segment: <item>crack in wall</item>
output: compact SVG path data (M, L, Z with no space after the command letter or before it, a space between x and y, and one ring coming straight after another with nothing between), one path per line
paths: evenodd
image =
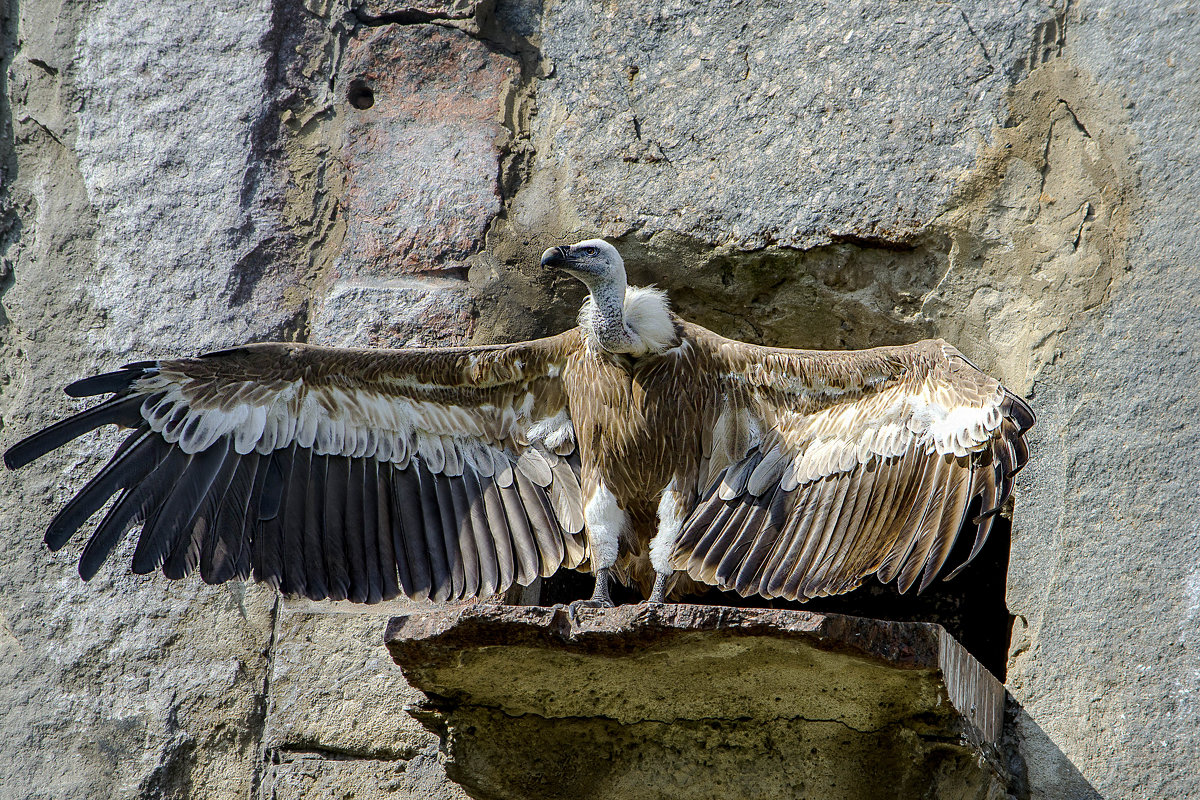
M421 752L418 748L412 747L393 752L381 752L377 751L367 752L338 748L315 744L291 743L264 749L263 761L276 765L297 759L318 759L328 761L350 761L372 763L406 763L417 757Z
M270 614L270 636L264 651L265 663L262 687L257 699L257 709L252 722L254 749L260 753L255 759L251 780L250 796L254 797L258 795L264 779L265 767L268 761L269 748L263 748L262 743L269 724L269 716L271 712L271 682L276 654L275 647L281 622L282 596L276 591Z

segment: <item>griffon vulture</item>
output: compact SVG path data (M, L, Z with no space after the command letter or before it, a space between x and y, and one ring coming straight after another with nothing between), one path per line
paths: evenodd
M762 347L726 339L674 316L662 291L627 286L623 262L615 248L600 239L546 250L541 263L578 277L590 291L575 328L549 338L498 346L392 350L338 349L291 343L254 344L192 358L140 362L68 385L69 396L113 396L12 446L3 458L13 470L106 423L132 429L109 462L52 520L44 540L55 551L117 494L82 551L79 574L90 579L126 532L141 523L132 570L181 578L197 567L211 584L251 575L291 594L371 603L401 594L441 601L488 595L571 566L596 573L595 594L585 605L610 605L610 579L636 583L661 603L679 575L740 593L801 600L849 591L872 573L906 590L919 580L922 589L940 572L974 497L982 496L972 557L979 551L1028 454L1023 436L1035 420L1029 406L941 340L844 353Z

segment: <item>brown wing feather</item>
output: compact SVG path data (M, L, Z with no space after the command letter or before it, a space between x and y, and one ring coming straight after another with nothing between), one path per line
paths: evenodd
M694 325L684 328L721 400L700 460L709 475L725 475L695 508L674 551L674 564L699 580L746 594L802 599L846 591L874 572L884 581L895 579L903 591L918 581L924 589L942 570L974 495L985 498L972 557L977 554L991 527L991 511L1006 500L1013 476L1029 457L1024 435L1035 421L1029 406L940 340L855 352L821 352L759 347L726 340ZM765 514L762 497L787 505Z
M116 491L131 495L88 553L86 574L91 576L125 529L145 519L136 565L144 571L162 566L169 577L182 577L199 564L207 581L225 580L254 566L255 577L315 599L332 597L372 603L400 591L416 598L459 598L504 591L511 583L587 562L574 432L560 375L571 351L583 342L577 329L548 339L492 347L397 350L349 350L280 343L249 345L196 358L144 362L71 385L73 395L116 394L103 404L12 447L7 459L13 469L100 425L114 423L138 428L133 439L110 463L108 477L88 484L87 493L52 529L54 544L61 545ZM534 479L514 482L512 463L524 464Z

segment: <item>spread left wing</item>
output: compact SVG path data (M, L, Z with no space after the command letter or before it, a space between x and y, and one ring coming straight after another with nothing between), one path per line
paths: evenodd
M117 498L82 550L80 574L90 579L128 529L142 523L132 569L180 578L197 567L210 584L251 574L301 596L373 602L398 595L443 600L488 595L586 561L575 439L559 375L576 331L509 346L399 350L345 350L284 343L257 344L188 359L143 362L72 384L66 391L75 397L113 393L110 399L33 435L6 451L5 464L15 469L97 427L114 423L132 430L109 462L51 521L45 540L56 551L116 494Z
M694 579L745 595L805 599L849 591L874 572L884 583L895 578L902 592L918 581L924 589L941 570L974 497L982 496L975 541L968 562L978 553L1028 454L1024 436L1035 420L1027 403L970 364L957 350L941 340L852 352L799 351L755 346L727 340L692 325L688 337L700 351L716 399L706 421L701 487L708 487L677 541L673 561Z

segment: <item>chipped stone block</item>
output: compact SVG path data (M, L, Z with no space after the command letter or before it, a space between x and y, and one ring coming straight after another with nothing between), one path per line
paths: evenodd
M405 705L419 700L419 693L407 685L399 671L393 668L380 644L387 611L373 608L371 613L363 613L362 607L343 603L288 601L278 617L269 680L269 710L263 737L264 748L279 750L318 750L351 755L359 758L398 759L411 757L429 744L432 737L404 712ZM386 605L394 612L398 602Z
M341 275L379 276L459 267L482 247L484 231L500 209L498 140L505 134L499 116L505 92L519 70L515 59L491 49L461 31L429 25L392 25L366 29L348 43L337 94L349 99L342 156L348 176L344 199L348 227L344 257L337 268Z
M466 286L460 281L411 280L380 283L347 282L336 285L320 302L312 321L312 342L340 346L368 346L387 347L461 345L469 336L474 325L473 305Z
M466 795L455 785L446 781L437 752L433 749L403 760L363 759L343 756L333 753L274 751L265 767L258 795L263 800L375 800L466 800Z
M568 798L595 791L611 798L702 797L818 796L828 799L934 796L1005 798L1008 780L997 753L1005 697L1002 686L939 626L800 612L703 606L639 604L572 616L565 609L489 606L412 613L391 620L384 638L409 682L429 696L422 718L444 735L448 775L470 791L493 797Z
M387 21L406 23L423 22L431 20L465 20L474 18L482 4L482 0L362 0L353 4L353 8L358 18L374 22Z
M866 2L758 5L731 13L727 3L662 0L620 8L594 0L572 0L545 6L543 51L554 71L539 87L535 135L540 170L555 173L558 202L574 205L584 226L611 236L673 232L714 244L809 248L851 237L903 242L923 230L944 208L954 186L974 164L980 147L1004 119L1004 92L1020 77L1036 29L1057 13L1049 2L970 3L966 9L932 0L900 4Z

